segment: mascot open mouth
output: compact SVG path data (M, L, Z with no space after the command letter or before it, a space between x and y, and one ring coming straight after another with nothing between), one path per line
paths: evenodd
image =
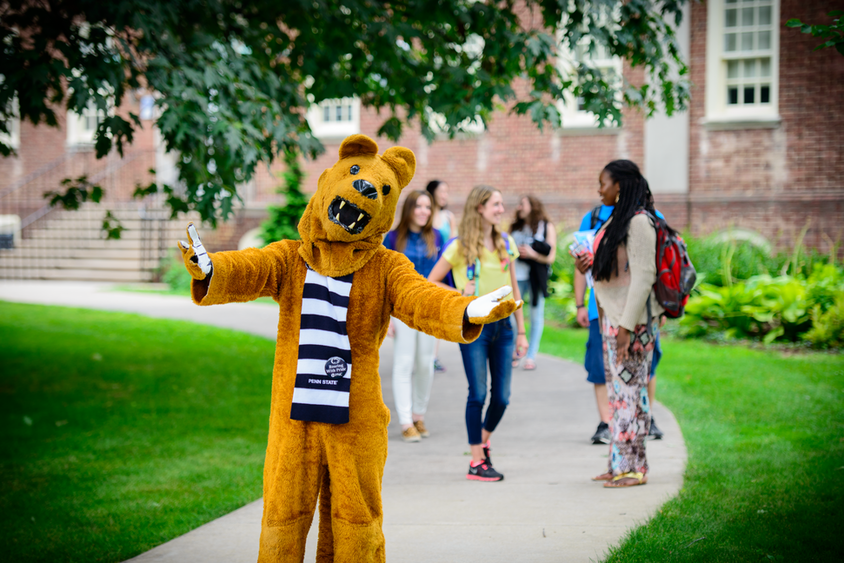
M333 200L328 209L328 215L330 220L342 227L351 234L359 234L367 225L371 219L370 215L352 203L338 196Z

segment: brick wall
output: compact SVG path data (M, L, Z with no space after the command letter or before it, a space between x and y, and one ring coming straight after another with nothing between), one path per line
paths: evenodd
M825 14L840 6L841 2L782 0L780 21L779 111L782 124L772 129L713 131L705 128L706 4L692 2L690 71L693 84L690 120L690 202L692 231L698 235L734 226L760 231L780 248L791 247L803 226L810 225L805 242L822 250L829 249L828 240L841 238L844 214L844 117L838 109L844 94L844 57L833 50L811 51L820 41L784 25L791 17L814 23L826 21Z

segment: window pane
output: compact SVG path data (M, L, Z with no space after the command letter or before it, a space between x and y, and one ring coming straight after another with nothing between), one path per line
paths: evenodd
M744 91L743 102L745 104L753 104L754 102L755 87L751 86L747 86L749 87L744 87Z
M737 0L726 0L726 4L736 4L737 2Z
M760 93L760 103L766 104L770 102L770 85L762 85Z
M760 64L760 70L759 75L762 77L769 77L771 72L770 65L770 58L764 58L759 60Z
M743 77L747 78L751 78L755 77L755 67L756 59L751 59L749 60L745 60L743 66L744 66L743 73Z
M347 106L348 110L348 121L350 121L350 123L353 119L353 115L352 114L353 110L352 105L349 105Z
M336 119L337 121L341 121L343 120L342 113L342 106L338 106L340 105L336 106Z
M739 78L739 61L728 61L727 74L727 78Z
M759 25L771 25L771 6L761 6L759 9Z
M746 32L741 34L741 51L753 51L753 38L754 32Z
M324 122L329 122L330 120L330 109L328 105L324 105L326 106L323 106L323 118Z
M754 10L751 6L750 8L742 8L741 25L745 27L754 25Z
M736 27L737 23L737 9L728 9L726 11L725 26L729 28Z
M759 31L758 34L758 49L763 50L770 49L771 45L771 31Z
M725 51L732 52L736 51L736 34L725 34Z
M738 103L738 87L729 87L728 90L728 103L734 105Z

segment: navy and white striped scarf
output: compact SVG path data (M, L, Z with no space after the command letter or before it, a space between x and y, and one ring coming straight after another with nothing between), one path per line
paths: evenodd
M297 369L297 373L290 418L296 420L341 424L349 422L349 396L352 368L352 360L346 324L346 319L353 274L338 278L325 277L308 268L303 293Z

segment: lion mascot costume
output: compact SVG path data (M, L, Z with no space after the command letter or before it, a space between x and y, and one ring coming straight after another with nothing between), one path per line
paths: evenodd
M200 306L249 301L267 295L279 303L279 324L274 364L268 444L264 468L264 505L258 562L303 561L307 536L319 497L318 562L385 562L385 541L382 529L381 483L387 455L389 412L383 401L379 373L379 350L392 315L411 327L446 340L466 343L478 338L483 324L505 318L522 304L500 300L511 292L509 286L479 298L465 297L424 280L404 255L384 248L382 238L391 226L402 189L410 183L416 168L414 153L403 147L392 147L379 156L376 142L363 135L353 135L340 144L339 161L320 175L317 188L298 225L301 241L285 240L257 249L207 254L192 223L188 227L189 242L179 242L185 264L192 277L192 300Z

